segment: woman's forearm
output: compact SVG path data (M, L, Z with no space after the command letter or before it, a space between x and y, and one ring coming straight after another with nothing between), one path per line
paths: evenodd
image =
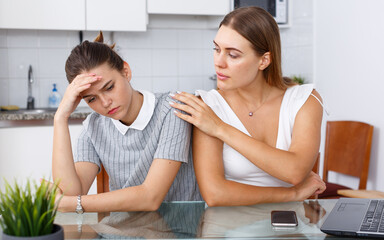
M169 190L176 176L181 165L180 162L164 159L154 159L154 160L144 182L141 185L129 187L109 192L93 195L85 195L81 197L82 205L85 211L94 212L125 211L153 211L158 209ZM74 211L76 207L77 201L76 197L72 196L64 196L59 206L59 211Z
M65 195L78 195L82 193L81 184L74 165L72 149L68 123L68 118L64 117L55 116L54 121L53 147L52 164L52 172L54 181L59 181L59 186L63 191Z
M263 203L285 202L296 201L301 201L306 199L315 194L322 193L325 189L325 184L317 174L311 173L300 183L291 187L263 187L250 185L228 180L223 177L216 174L208 176L208 175L204 173L200 175L200 180L199 184L201 193L204 199L209 206L224 206L247 205L251 205ZM204 182L201 177L205 175Z
M158 209L163 199L158 200L154 200L152 194L151 194L145 190L143 185L138 186L130 187L123 189L113 191L109 192L91 195L81 195L81 203L83 208L85 212L100 212L123 211L154 211ZM64 196L59 205L59 211L66 212L74 212L76 208L77 204L77 196Z
M251 205L263 203L284 202L299 200L296 196L296 194L293 188L277 187L261 187L249 185L244 184L228 180L223 180L221 183L216 185L216 187L206 186L201 186L201 192L204 199L209 206L228 206L247 205Z

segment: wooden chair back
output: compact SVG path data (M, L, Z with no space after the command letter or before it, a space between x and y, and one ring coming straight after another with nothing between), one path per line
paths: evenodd
M320 152L319 152L316 159L315 163L312 169L312 171L316 173L317 174L321 174L319 173L320 157ZM307 199L318 199L318 195L312 195L314 196L311 196Z
M328 172L332 171L353 176L359 178L359 189L366 189L369 167L371 147L373 131L373 126L366 123L355 121L328 121L326 128L326 135L324 157L323 180L328 183Z
M100 193L109 192L109 177L102 164L101 167L100 171L97 176L97 193Z
M319 170L320 162L320 151L317 156L316 161L312 169L313 173L314 171L315 173L320 175L319 171L320 169Z

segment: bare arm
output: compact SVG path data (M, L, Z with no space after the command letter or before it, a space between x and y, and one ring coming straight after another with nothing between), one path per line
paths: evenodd
M98 172L99 168L97 165L89 162L74 163L69 130L67 119L55 119L54 124L53 156L52 159L52 168L53 180L55 181L59 180L59 187L63 190L65 195L69 195L74 196L87 193Z
M80 163L74 164L68 122L70 114L75 110L81 99L79 94L86 89L90 87L90 84L98 80L99 78L93 75L89 75L81 74L75 78L73 82L68 86L61 103L55 115L54 120L53 152L52 159L52 168L53 180L55 181L59 180L59 187L63 190L65 195L73 195L86 194L88 191L98 171L98 166L91 163Z
M154 159L147 176L144 182L140 185L100 194L82 196L81 199L82 205L85 211L90 212L130 211L153 211L158 209L169 190L174 180L181 165L181 162L164 159ZM63 196L63 197L59 204L59 211L67 212L76 210L77 200L76 196Z
M225 179L224 172L224 168L222 158L223 142L216 138L210 136L195 128L193 132L193 152L194 164L196 176L202 196L209 206L249 205L261 203L279 202L298 201L303 200L316 193L322 192L325 188L325 184L323 183L318 175L312 173L301 183L291 188L277 187L260 187L248 185Z
M235 128L221 121L211 109L201 100L190 94L183 93L175 96L174 98L188 104L184 105L175 103L171 105L192 115L190 116L177 112L177 116L196 126L208 135L218 138L229 145L244 156L250 161L269 174L286 182L293 184L298 184L304 180L313 167L318 151L320 143L320 135L322 116L322 107L315 98L309 97L307 101L298 113L296 117L292 135L292 140L290 148L287 152L268 145L247 135ZM315 91L313 93L320 97Z

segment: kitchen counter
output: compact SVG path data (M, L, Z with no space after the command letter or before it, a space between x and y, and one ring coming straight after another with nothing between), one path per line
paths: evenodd
M22 111L0 111L0 128L14 127L29 126L42 126L53 125L53 120L55 113L54 109L50 111L43 111L39 112L39 111L34 112ZM93 111L88 107L79 107L71 114L69 122L71 124L79 124Z

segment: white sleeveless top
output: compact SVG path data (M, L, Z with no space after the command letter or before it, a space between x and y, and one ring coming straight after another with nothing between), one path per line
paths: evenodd
M288 187L293 185L276 178L263 171L230 146L224 143L223 148L223 161L226 179L250 185L261 186L284 187ZM280 109L277 141L276 144L276 148L284 150L288 150L291 143L292 131L296 115L299 110L307 100L314 88L313 84L306 84L304 85L296 85L287 89L284 95ZM215 90L206 91L202 90L197 90L196 95L201 97L206 104L216 113L218 117L226 123L236 128L249 136L251 136L242 123L219 92Z

